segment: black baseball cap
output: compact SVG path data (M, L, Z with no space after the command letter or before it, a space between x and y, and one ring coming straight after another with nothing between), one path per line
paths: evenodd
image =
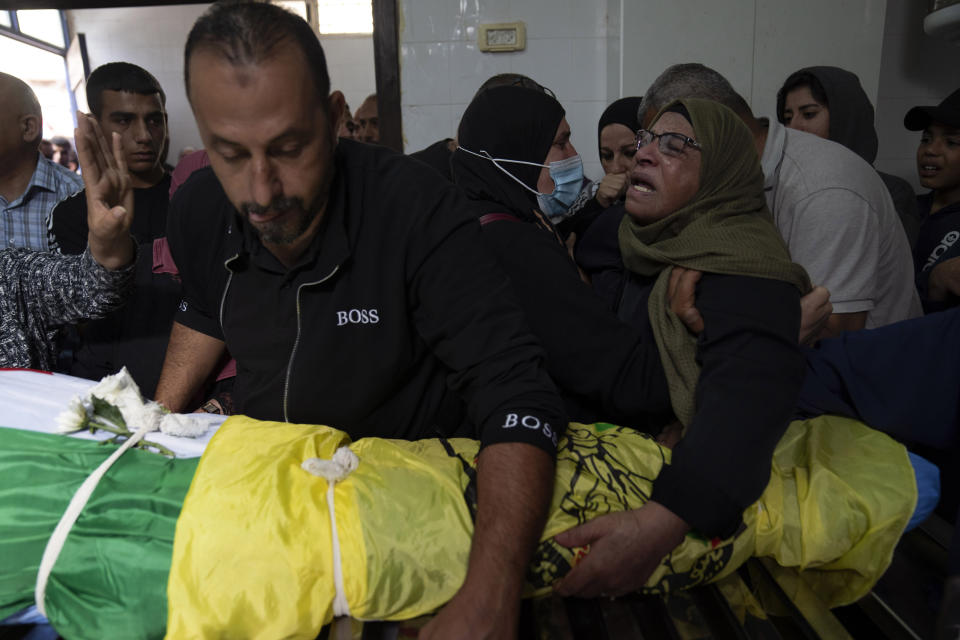
M960 127L960 88L951 94L936 106L920 106L914 107L908 111L904 118L904 125L908 130L917 131L925 129L932 122L938 122L953 127Z

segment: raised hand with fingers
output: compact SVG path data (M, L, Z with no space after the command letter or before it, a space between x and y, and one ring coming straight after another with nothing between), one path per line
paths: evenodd
M109 269L118 269L130 263L134 256L134 246L129 232L134 212L134 194L118 134L114 133L110 145L106 140L97 122L91 117L78 113L78 126L75 132L77 152L85 185L88 213L88 242L91 254L98 263Z

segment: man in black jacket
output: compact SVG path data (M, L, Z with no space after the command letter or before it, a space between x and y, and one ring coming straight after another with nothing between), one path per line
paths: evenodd
M560 400L542 365L542 351L508 293L508 283L482 248L479 227L459 192L430 169L383 148L336 139L336 129L344 104L342 93L330 91L322 49L307 23L269 4L216 5L193 27L185 49L187 91L212 165L185 182L171 207L168 240L182 277L184 296L174 324L156 399L181 411L227 348L237 361L236 410L260 419L329 424L353 436L420 437L467 435L481 439L476 527L466 580L457 595L422 633L424 638L514 637L526 565L542 529L552 487L553 453L567 421Z

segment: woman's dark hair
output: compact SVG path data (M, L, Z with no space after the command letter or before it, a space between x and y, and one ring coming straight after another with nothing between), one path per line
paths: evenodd
M293 42L304 55L307 67L311 70L318 96L322 99L327 97L330 91L330 82L324 53L317 36L304 20L283 8L264 2L217 2L197 20L190 32L185 46L184 59L184 75L187 93L189 99L189 65L191 56L197 48L207 48L217 52L233 65L238 66L258 64L268 59L282 43Z
M790 75L777 93L777 98L776 117L779 122L784 123L784 111L786 98L789 93L799 88L808 87L813 98L820 104L829 109L829 101L825 90L819 79L807 70L800 70Z

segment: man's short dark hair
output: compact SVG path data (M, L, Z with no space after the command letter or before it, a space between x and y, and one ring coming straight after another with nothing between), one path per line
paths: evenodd
M188 99L190 88L189 67L191 55L198 49L207 49L218 53L234 66L255 65L269 59L279 45L289 42L296 44L305 57L307 68L311 70L318 96L325 99L330 91L330 82L324 53L317 36L309 25L300 17L278 6L261 2L215 3L194 25L187 39L184 56L184 75Z
M646 112L652 109L655 113L676 99L693 98L706 99L721 103L743 119L753 118L752 112L746 101L737 93L726 79L716 71L699 63L686 63L674 65L666 69L646 91L639 109L639 118L641 123Z
M100 66L92 72L87 79L86 86L87 99L90 110L98 120L101 116L103 102L102 95L105 90L121 91L145 95L159 94L161 105L165 105L165 94L156 78L146 70L134 64L123 62L114 62Z

